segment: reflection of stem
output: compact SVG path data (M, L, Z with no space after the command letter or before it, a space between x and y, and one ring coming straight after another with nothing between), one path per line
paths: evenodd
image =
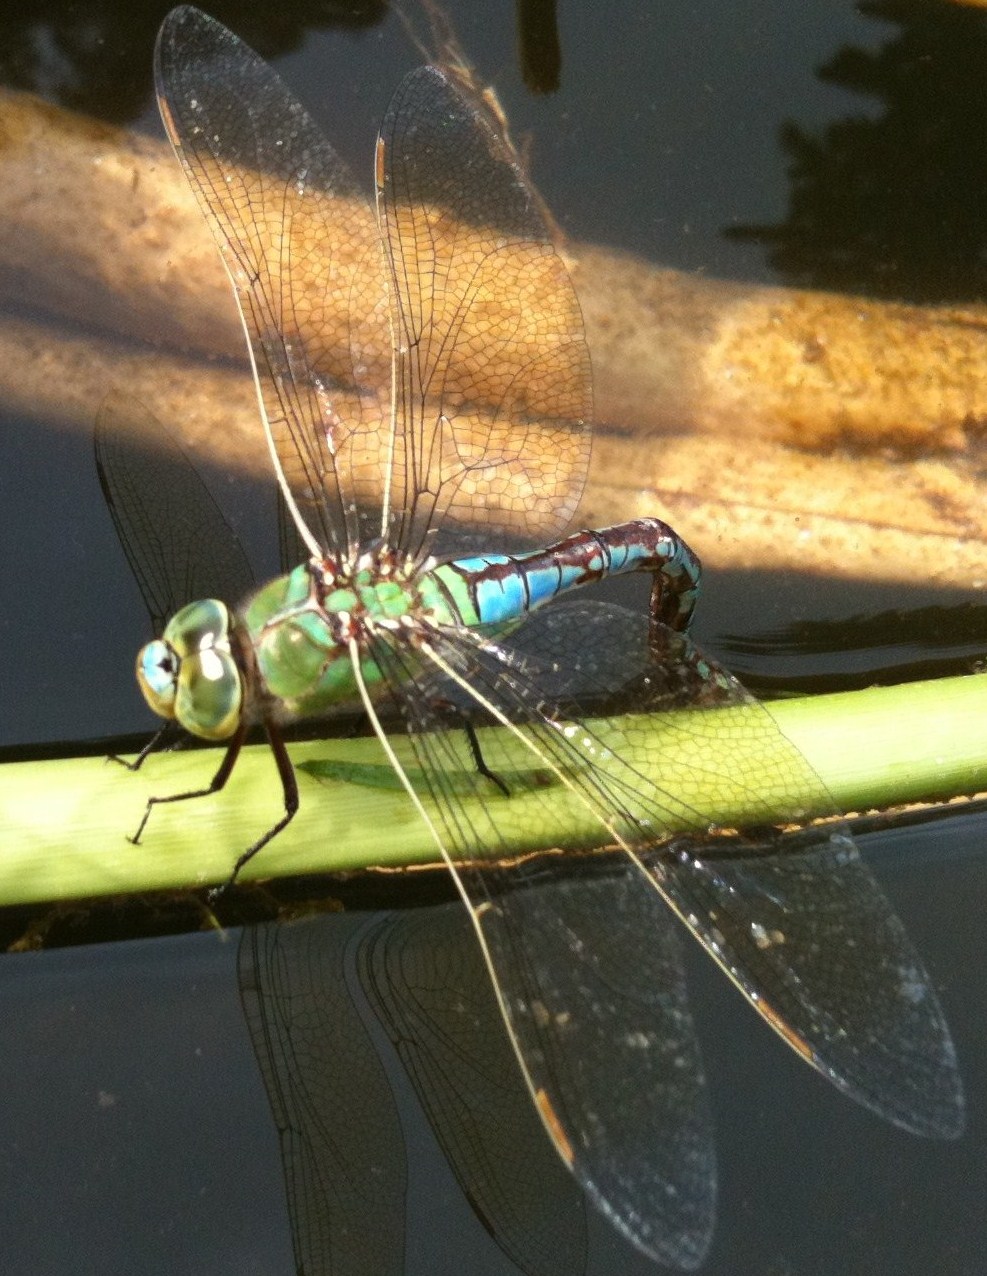
M987 573L982 492L975 472L901 456L944 456L977 442L978 423L987 420L987 361L983 357L984 312L881 304L827 294L747 287L688 276L600 248L567 247L594 363L597 420L615 432L598 429L586 523L604 524L656 513L669 518L712 566L785 568L869 579L913 581L918 560L926 581L964 586ZM5 179L0 192L0 270L8 297L52 318L44 325L0 315L0 407L89 429L99 403L113 384L135 390L157 417L188 430L197 455L269 473L253 394L243 362L243 340L218 254L182 177L161 144L82 120L18 94L0 94ZM331 289L326 298L330 331L344 322ZM96 315L103 335L86 337L73 324L92 329ZM234 366L207 362L217 354Z
M816 447L851 441L859 448L898 447L946 452L963 446L987 417L987 363L982 354L987 316L983 310L885 304L824 293L728 284L680 273L596 247L572 246L572 265L594 361L599 420L651 433L658 429L722 431ZM99 322L128 341L136 339L242 360L242 338L218 255L182 176L163 144L77 118L21 94L0 94L5 179L0 194L0 268L33 307L70 321ZM348 297L326 292L326 330L346 331ZM17 373L4 362L3 378Z
M205 885L226 880L235 857L277 814L280 794L266 746L247 748L225 794L160 809L141 846L132 847L125 838L148 795L186 789L213 764L198 751L156 757L135 777L94 757L8 764L0 768L0 802L6 837L0 868L0 903L11 904ZM773 703L768 712L807 760L839 809L859 811L980 792L987 758L987 674ZM433 863L435 846L404 794L368 782L382 758L374 740L314 741L292 746L291 757L303 772L301 809L293 824L253 866L257 877ZM768 796L757 791L757 775L786 770L790 747L784 737L777 737L778 754L745 751L743 723L735 735L725 728L752 710L743 706L704 711L703 770L698 780L693 761L676 743L686 734L667 730L670 716L637 717L636 727L666 736L660 747L661 783L726 827L751 815L738 798L736 776L743 775L758 796L757 823L765 821ZM488 799L516 805L517 853L553 847L552 804L567 802L562 788L548 786L532 794ZM809 772L812 793L788 792L789 805L774 812L777 820L793 819L791 802L801 803L806 815L830 815ZM314 781L303 773L328 762L360 769L360 783ZM572 828L575 809L569 804L558 807L563 825ZM540 832L539 846L525 831L526 816ZM709 730L718 713L725 730ZM461 798L466 814L476 798ZM654 748L654 734L638 737Z

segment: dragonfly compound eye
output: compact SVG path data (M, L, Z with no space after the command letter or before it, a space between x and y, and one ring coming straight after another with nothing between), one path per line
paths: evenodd
M136 666L137 681L148 704L159 716L170 719L175 717L175 697L180 660L176 653L167 642L157 639L142 648L138 655Z
M178 677L175 716L184 728L194 735L207 740L225 740L234 733L241 719L243 699L241 677L235 661L227 646L206 648L182 661Z
M157 683L150 678L151 691L167 704L166 710L159 709L146 688L145 695L158 712L175 718L190 733L207 740L223 740L231 736L240 722L243 702L242 679L230 646L231 619L229 611L223 603L212 598L190 604L176 613L167 626L161 641L146 648L145 653L156 647L167 650L167 663L162 661L157 672ZM162 694L158 688L166 681L167 686Z

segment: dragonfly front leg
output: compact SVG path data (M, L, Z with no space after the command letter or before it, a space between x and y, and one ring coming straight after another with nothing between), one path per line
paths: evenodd
M220 791L227 782L236 762L247 734L247 725L245 722L240 725L228 744L225 755L210 784L206 787L166 796L149 798L144 814L134 835L128 839L135 845L139 844L154 807L158 805L201 797ZM132 770L137 770L150 751L147 747L133 764L122 763ZM161 737L163 731L155 735L152 745Z
M299 795L294 769L279 730L273 722L265 723L265 728L281 781L285 808L283 816L237 858L227 881L209 893L213 900L234 885L243 867L292 820L299 807ZM208 786L165 796L154 796L148 799L144 814L136 831L128 840L137 845L140 841L154 808L159 805L202 797L221 791L228 782L247 736L249 724L243 721L227 745L223 759ZM125 759L113 758L132 770L136 771L167 728L156 735L134 763L128 763Z
M114 754L107 755L106 760L112 761L125 767L129 771L138 772L149 756L166 748L171 749L177 747L173 744L163 744L170 736L174 736L180 729L174 720L169 720L146 742L135 759L131 761L121 756ZM146 817L141 826L147 822Z

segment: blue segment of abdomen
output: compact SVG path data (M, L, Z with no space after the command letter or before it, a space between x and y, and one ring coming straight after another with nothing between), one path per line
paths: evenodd
M530 608L529 595L524 575L516 559L510 556L494 554L460 559L449 565L461 576L467 587L479 623L495 625L519 619Z
M490 554L458 559L437 569L436 573L462 621L468 624L509 625L531 610L572 589L614 575L644 570L653 574L652 617L678 630L687 627L698 593L701 570L698 558L668 525L657 519L641 519L598 531L581 531L548 548L519 555Z

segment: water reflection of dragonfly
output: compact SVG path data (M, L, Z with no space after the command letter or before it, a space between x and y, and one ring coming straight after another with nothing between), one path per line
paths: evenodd
M297 1270L311 1276L321 1273L401 1273L404 1269L408 1160L391 1068L382 1062L381 1028L411 1082L443 1152L473 1211L504 1253L528 1276L576 1276L587 1267L586 1223L581 1192L547 1142L519 1074L480 952L460 904L449 904L382 914L334 913L244 929L237 966L243 1006L279 1132ZM614 898L606 885L591 881L580 887L604 906ZM649 957L635 983L646 999L657 995L643 981L658 968Z
M272 71L230 33L192 8L166 18L157 50L158 91L166 126L222 252L240 303L283 503L308 562L256 592L234 614L214 598L186 605L193 586L220 597L223 576L246 594L250 577L235 539L177 446L151 424L171 478L145 480L140 454L113 435L110 406L97 433L103 489L153 617L182 606L138 662L149 703L203 738L229 741L210 792L225 785L251 721L265 725L285 790L285 818L240 857L237 872L294 814L299 790L278 724L349 698L362 705L382 748L430 831L469 910L525 1085L556 1150L597 1206L647 1255L687 1268L699 1264L711 1238L716 1176L698 1059L672 932L682 922L776 1032L842 1091L907 1130L948 1137L962 1126L962 1100L952 1043L924 968L844 828L780 831L777 813L826 805L820 781L762 708L683 636L695 596L699 564L668 526L649 518L512 557L501 551L516 541L557 534L573 515L588 467L589 367L577 301L524 177L489 116L435 67L410 74L386 114L377 151L378 214L362 198L342 162ZM662 784L662 746L637 715L661 710L701 770L727 704L738 745L771 745L773 762L757 776L725 776L747 813L743 829L727 829ZM533 610L575 586L630 569L653 574L650 615L571 599ZM624 853L631 867L609 908L587 907L580 885L601 847ZM651 996L624 995L648 951L656 964ZM570 855L520 856L547 835ZM588 702L596 715L591 726L575 717Z

